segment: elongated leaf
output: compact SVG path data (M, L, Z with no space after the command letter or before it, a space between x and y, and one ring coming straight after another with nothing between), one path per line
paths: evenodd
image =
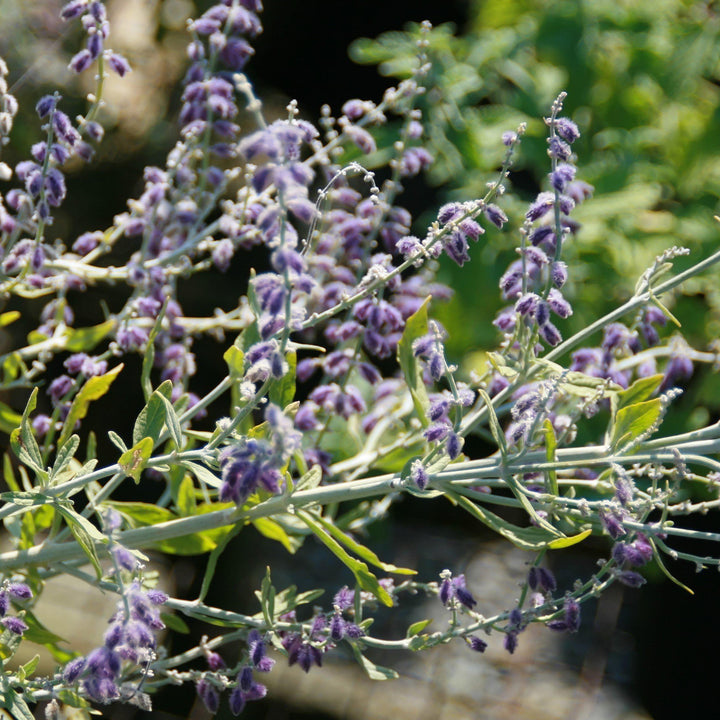
M657 374L647 377L641 378L632 383L629 387L614 394L611 401L613 410L613 415L615 415L619 409L644 401L649 400L658 390L664 378L664 374Z
M189 634L190 630L188 626L180 616L169 613L161 613L160 618L168 628L181 634Z
M405 328L398 344L397 357L406 383L410 391L415 409L423 427L427 427L429 423L427 415L430 403L422 376L422 372L419 361L414 355L412 345L414 341L428 333L428 306L432 297L428 296L418 310L406 320Z
M152 454L154 443L152 437L145 437L120 456L118 463L125 474L131 477L138 483L141 475L148 461Z
M78 435L74 434L67 441L57 452L55 461L52 468L51 475L51 479L55 477L63 471L72 460L80 444L80 439Z
M14 322L21 317L21 313L15 309L14 311L10 311L4 312L0 315L0 327L5 327L9 325Z
M271 576L270 567L268 566L261 585L261 607L265 621L268 627L274 626L275 608L275 601L276 591L272 583Z
M93 566L97 575L98 579L102 576L102 570L100 566L96 548L96 543L107 543L107 537L102 534L96 527L80 514L68 507L58 504L54 507L63 517L76 540Z
M182 466L187 469L200 481L215 489L219 489L222 485L221 479L215 475L212 471L203 465L189 461L183 461Z
M113 430L108 431L108 436L110 440L122 453L126 452L128 448L123 439Z
M253 526L264 536L281 543L290 554L294 554L302 545L304 541L304 537L289 535L281 524L270 518L259 518L252 521Z
M115 509L127 519L132 527L137 527L157 524L178 518L177 516L168 509L154 504L138 502L108 501L105 503Z
M2 691L4 695L2 706L7 709L14 720L34 720L34 716L23 697L12 689L6 686Z
M352 643L353 654L370 679L380 681L395 679L399 678L399 674L393 669L375 665L375 664L362 654L356 643Z
M322 479L322 468L318 465L314 465L299 479L295 487L295 491L309 490L313 489L319 485Z
M557 535L541 527L519 527L507 521L488 510L477 505L467 498L451 491L446 491L446 496L483 523L488 527L508 540L521 549L536 551L547 547L550 542L558 539Z
M44 467L41 453L33 432L29 417L36 407L38 388L34 387L21 418L20 427L12 431L10 439L13 450L18 458L26 465L35 471L42 480L47 480L47 473Z
M151 394L144 408L142 409L135 422L133 432L133 444L138 443L142 438L150 437L156 443L161 434L166 421L166 407L163 399L169 399L172 391L172 381L166 380Z
M377 579L369 570L365 563L350 556L340 544L307 512L303 510L298 510L297 514L308 526L320 541L348 567L354 575L359 586L364 590L371 593L387 607L393 607L392 597L379 583Z
M229 543L240 531L243 527L241 523L236 523L229 532L228 531L211 552L208 561L203 579L201 589L198 598L200 602L204 601L211 584L217 565L218 559Z
M0 431L9 434L21 424L22 416L14 411L14 410L4 403L0 402Z
M165 422L171 437L178 451L182 450L184 443L182 431L177 413L171 402L168 398L161 394L160 397L165 409Z
M555 462L555 453L557 446L557 440L552 422L547 417L543 423L543 429L545 437L546 457L549 464ZM554 468L546 471L548 482L548 488L554 496L558 496L559 492L557 478L557 472Z
M74 398L64 424L58 443L60 445L64 444L73 432L76 424L86 416L90 403L98 399L107 393L116 377L123 369L123 363L119 365L102 375L89 378Z
M548 543L547 547L554 550L566 548L581 542L592 534L592 529L588 529L572 536L558 538L553 540Z
M150 376L154 364L155 352L155 340L162 327L169 299L167 298L159 312L153 327L149 335L144 354L141 375L141 384L146 402L150 397L153 391Z
M358 542L321 516L316 516L315 519L338 541L358 556L367 562L383 570L394 574L409 575L417 574L415 570L404 568L400 568L388 563L382 562L373 551Z
M417 635L425 629L429 625L432 623L432 619L418 621L410 625L406 633L406 637L410 638Z
M488 421L491 432L503 459L507 458L507 445L505 436L499 421L492 401L487 393L482 389L478 387L478 393L488 409Z
M296 375L297 357L295 351L288 351L285 356L288 368L282 378L274 380L271 384L268 391L270 401L283 409L294 400L296 388Z
M72 352L87 351L93 348L112 331L116 321L110 319L100 324L94 326L82 328L69 328L66 332L66 349Z

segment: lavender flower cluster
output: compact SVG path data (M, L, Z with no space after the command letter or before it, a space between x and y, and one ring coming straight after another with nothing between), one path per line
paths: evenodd
M65 202L67 165L74 157L89 162L102 138L103 81L108 68L122 78L131 67L112 47L108 13L100 0L71 0L61 17L81 22L84 46L68 63L75 73L95 73L97 83L86 114L71 121L58 94L46 95L35 106L45 136L15 168L0 162L0 179L15 185L0 194L0 291L11 302L0 323L11 326L29 298L42 303L37 329L0 358L0 388L29 390L24 409L0 404L0 428L11 437L0 514L14 548L0 554L0 618L4 658L42 630L34 612L46 577L65 572L118 597L117 609L97 647L45 675L11 670L0 690L0 705L19 718L28 716L27 702L45 702L47 718L60 717L62 706L129 702L149 710L151 692L169 683L192 683L205 707L214 714L225 693L233 716L268 692L261 679L281 657L306 672L322 666L325 653L350 651L374 679L397 676L365 656L375 648L423 651L458 638L481 654L499 633L506 652L514 653L524 632L537 625L569 633L579 630L582 604L617 582L637 588L646 581L640 569L667 556L719 568L720 559L674 550L672 540L695 532L672 524L671 517L718 508L720 429L716 424L674 436L653 437L696 362L718 362L715 354L692 350L679 335L669 336L667 292L720 259L719 253L664 281L681 248L670 248L641 277L634 295L615 312L572 334L572 276L562 249L583 235L574 211L593 191L578 175L574 151L581 131L563 111L564 93L555 100L547 118L548 180L520 220L518 256L499 280L505 307L493 321L503 337L483 368L465 374L446 350L447 331L428 311L453 294L437 277L444 261L466 266L485 235L515 224L500 206L525 127L503 134L506 156L482 198L444 204L425 233L399 201L405 184L433 161L423 142L427 129L416 102L429 85L425 24L417 39L417 64L407 78L378 101L351 99L336 113L327 106L315 125L291 101L282 117L268 117L244 71L261 28L261 0L222 0L189 23L188 67L181 94L179 138L162 167L146 167L143 190L106 230L85 232L67 243L53 237L53 212ZM503 611L488 617L461 568L443 570L426 582L381 558L363 542L366 526L386 516L403 493L425 501L444 498L532 556L522 586ZM337 592L328 607L313 604L323 591L275 588L268 567L252 615L206 603L220 555L239 531L261 533L294 554L311 536L336 557L355 581ZM92 404L101 405L130 355L140 355L142 397L129 438L109 430L115 454L100 457L87 415ZM202 272L227 273L234 281L250 250L266 264L250 274L236 307L193 318L180 303L187 278ZM211 552L198 597L189 600L159 592L146 566L148 552ZM374 637L373 617L421 591L445 609L448 625L432 633L416 622L401 640ZM592 534L606 536L608 551L592 576L560 588L545 553L578 544ZM125 286L122 306L93 327L77 327L74 310L87 287ZM210 391L197 393L195 342L205 332L218 341L227 370ZM173 656L161 633L185 625L180 616L222 627L216 636ZM0 148L8 142L18 110L0 62ZM126 499L133 482L163 487L154 503ZM603 424L602 438L573 446L588 417ZM523 511L521 523L496 510L505 505Z

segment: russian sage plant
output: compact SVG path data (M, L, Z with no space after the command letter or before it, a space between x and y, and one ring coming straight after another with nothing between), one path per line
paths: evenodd
M0 554L1 702L14 718L31 718L30 704L43 702L47 718L59 717L64 704L88 711L115 701L150 709L152 692L165 685L191 683L211 713L225 701L234 715L267 693L261 678L279 661L308 670L322 666L325 654L345 648L375 680L397 677L365 656L375 649L424 651L454 640L481 654L493 642L513 653L531 624L570 634L580 627L582 604L618 582L633 588L644 585L643 567L670 557L712 568L720 565L717 551L698 556L673 549L677 538L720 541L720 534L687 530L677 518L717 508L720 432L717 423L679 436L661 436L662 417L697 363L717 359L684 343L663 297L720 259L720 252L672 276L672 260L687 251L672 246L641 274L632 298L582 331L563 339L563 322L572 312L563 247L582 240L572 209L592 195L572 148L582 129L563 113L563 93L547 114L547 183L508 238L517 238L517 255L498 282L506 306L493 321L501 337L483 372L464 378L445 353L446 332L430 311L452 291L436 279L439 255L465 266L488 228L507 225L501 197L524 127L504 133L505 157L483 196L441 206L431 227L420 233L399 201L404 185L433 161L423 144L423 118L417 106L428 70L425 25L417 40L417 59L412 76L387 91L380 102L350 98L338 113L326 108L316 126L301 117L293 101L283 117L268 118L243 71L260 27L261 0L223 0L191 23L178 138L163 167L146 167L143 191L108 228L61 239L54 234L53 213L66 199L65 169L70 160L89 162L102 138L103 84L108 71L124 77L131 65L111 48L105 6L98 0L72 0L61 9L64 20L81 23L86 42L69 63L73 72L94 74L97 84L84 115L71 120L58 93L37 99L38 137L29 157L12 168L2 163L0 291L6 306L0 324L11 327L31 299L43 303L39 326L0 357L1 387L24 399L22 406L0 405L0 428L9 436L0 513L11 548ZM451 556L440 576L425 578L380 558L362 539L366 529L404 495L452 504L529 554L526 580L503 612L488 617ZM206 603L219 557L239 531L262 533L295 554L313 536L346 568L348 582L327 599L298 576L295 586L275 588L269 567L252 608L219 608ZM117 607L95 649L83 655L65 647L33 612L48 579L64 573L117 597ZM250 250L266 258L258 272L249 268L237 306L202 318L185 315L179 291L193 274L238 272ZM128 370L136 364L144 397L128 437L109 431L114 451L99 454L87 414ZM372 614L419 592L435 598L447 611L447 624L430 632L427 620L412 624L403 638L375 636ZM172 598L156 587L157 575L147 570L150 554L209 553L199 595ZM561 587L546 558L593 536L604 538L596 573ZM228 371L209 392L196 394L194 342L205 333L214 337ZM96 326L77 327L73 314L88 287L101 292L112 285L126 288L123 303ZM218 634L179 654L169 652L162 633L184 628L183 618L210 622ZM51 674L38 674L38 658L19 667L12 657L23 642L44 644L59 663ZM7 144L17 110L4 64L0 66L0 138ZM153 503L126 499L136 484L161 487ZM389 148L376 144L391 117L398 131Z

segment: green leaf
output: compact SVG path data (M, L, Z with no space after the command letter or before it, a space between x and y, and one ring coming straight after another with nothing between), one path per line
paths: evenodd
M376 665L363 655L356 643L352 643L353 654L370 679L380 681L396 679L400 676L395 670L388 668Z
M624 448L629 444L645 436L660 420L663 410L663 401L658 398L622 407L618 410L611 425L609 443L613 450Z
M5 327L9 325L14 322L21 317L20 311L15 310L13 311L7 311L0 314L0 327Z
M244 353L237 345L233 344L227 349L223 355L223 358L228 367L231 377L236 378L242 378L244 373Z
M430 423L427 414L430 403L425 385L423 381L420 363L413 353L412 345L415 340L428 333L428 307L431 299L429 295L416 312L407 319L397 350L397 358L405 380L411 394L416 412L424 428Z
M22 696L6 685L0 692L4 694L2 705L3 708L7 709L14 720L34 720L34 716L26 702Z
M477 391L488 410L488 416L489 426L495 442L504 460L508 451L505 436L496 414L494 406L488 394L482 388L478 388Z
M236 523L224 536L210 553L198 599L201 603L205 599L214 575L219 557L233 538L240 532L243 527L242 523Z
M418 621L410 625L406 633L406 637L409 638L417 635L425 629L429 625L432 623L432 619Z
M27 466L34 470L43 481L47 480L47 473L44 467L41 453L33 432L29 417L36 407L38 388L34 387L21 418L20 427L12 431L10 438L11 445L17 457Z
M73 399L69 412L64 422L63 427L58 443L60 445L64 444L73 432L76 424L86 416L90 403L105 395L116 378L123 368L123 363L119 365L102 375L89 378Z
M266 624L269 628L273 627L275 614L275 602L276 590L272 584L270 568L269 565L266 569L266 573L262 581L261 588L261 599L260 597L262 611Z
M290 554L294 554L303 544L304 538L288 534L281 524L274 519L268 518L258 518L252 521L253 525L263 536L281 543Z
M318 465L313 465L297 482L295 488L295 492L305 490L309 490L313 489L319 485L322 479L322 468Z
M566 548L581 542L592 534L592 530L591 528L572 536L558 538L551 541L547 544L548 548L553 550Z
M106 501L105 504L115 509L127 519L132 527L147 526L169 521L178 517L168 509L154 504L138 502L110 501Z
M111 332L115 324L114 320L110 319L100 324L94 326L82 328L70 328L66 331L65 335L67 339L65 347L68 351L74 352L87 351L93 348L104 338Z
M151 394L144 408L142 409L135 422L133 432L133 443L137 443L142 439L148 437L152 438L154 444L157 442L161 434L166 421L166 409L163 399L169 399L172 391L172 381L166 380Z
M177 507L181 516L190 516L195 514L197 506L195 495L195 489L193 480L189 475L185 475L180 483L177 493Z
M95 569L98 579L102 576L102 570L100 566L95 543L107 543L107 537L102 534L97 528L84 517L72 509L59 504L55 504L55 508L63 517L76 540Z
M159 312L153 327L149 335L144 354L141 373L141 384L146 402L150 397L153 391L150 376L154 364L155 352L154 344L156 338L162 327L169 299L164 302Z
M80 444L80 439L78 435L74 434L69 438L65 444L61 446L56 455L56 458L51 471L51 479L60 474L72 460Z
M418 574L414 569L400 568L388 563L381 561L377 555L371 550L358 542L338 528L321 515L314 518L332 535L334 539L341 543L351 551L367 562L387 572L403 575L413 575Z
M378 600L388 607L393 607L392 597L379 583L376 577L369 570L365 563L350 556L343 548L323 527L318 521L305 510L296 510L297 514L308 526L320 541L328 547L351 571L355 577L358 584L362 589L373 594Z
M108 436L111 442L124 454L127 450L127 446L122 438L113 430L108 431Z
M162 394L160 394L160 398L163 403L165 410L165 422L171 437L178 451L182 450L184 444L184 440L179 420L177 413L170 400Z
M145 437L124 453L119 458L118 463L125 474L131 477L138 483L141 475L146 465L152 454L154 443L153 438L149 437Z
M452 491L448 490L446 496L498 534L502 536L521 549L537 551L546 548L550 542L558 539L558 535L540 527L519 527L507 521L490 511L475 504L467 498Z
M288 371L284 374L282 378L276 379L271 383L268 392L270 401L283 409L294 400L296 388L296 377L297 355L293 350L286 353L285 358L288 365Z
M169 613L161 613L160 617L163 622L169 629L182 634L189 634L190 630L186 623L180 616Z
M20 667L18 674L22 673L23 679L32 676L36 669L39 663L40 659L39 654L36 654L32 659Z
M613 394L611 399L612 411L614 417L619 409L644 401L649 400L658 390L664 378L664 374L657 374L647 377L638 379L634 382L626 389Z
M555 463L555 453L557 446L557 440L552 422L547 418L543 421L543 430L545 438L546 456L547 463ZM546 471L546 475L548 480L548 488L551 494L555 496L559 496L559 491L557 479L557 472L554 468Z
M184 460L181 464L185 468L189 470L199 481L215 489L219 489L222 484L222 480L218 477L210 470L204 466L193 462Z
M0 402L0 431L9 434L20 425L22 418L23 417L14 411L14 410L4 403Z

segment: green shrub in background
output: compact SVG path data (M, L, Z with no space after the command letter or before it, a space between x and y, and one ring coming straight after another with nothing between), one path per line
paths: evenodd
M568 89L567 111L585 130L576 150L583 159L583 178L595 186L595 199L576 210L582 228L565 249L574 268L572 292L580 309L571 321L578 329L633 293L637 267L646 267L669 243L690 247L693 258L707 253L717 244L712 214L717 213L720 190L720 44L718 36L720 17L710 3L661 0L652 3L561 0L476 0L468 27L458 34L449 24L434 28L430 36L431 88L424 98L424 116L436 162L430 172L431 181L446 188L451 199L483 196L490 171L500 166L502 149L495 140L510 127L527 122L524 156L509 182L529 198L546 180L542 174L546 129L538 118L561 89ZM478 345L490 348L498 341L487 322L467 323L468 315L484 318L498 310L496 280L517 242L504 232L487 233L484 246L476 247L472 273L444 268L457 296L442 317L452 337L450 350L457 356ZM675 302L682 305L684 334L705 345L717 337L720 326L720 290L713 274L687 284ZM378 64L383 75L405 78L412 65L413 45L410 34L391 31L374 40L359 39L350 50L356 62ZM519 199L506 205L517 229L524 209ZM699 394L710 392L710 375L692 389ZM708 302L711 312L699 312L701 302Z

